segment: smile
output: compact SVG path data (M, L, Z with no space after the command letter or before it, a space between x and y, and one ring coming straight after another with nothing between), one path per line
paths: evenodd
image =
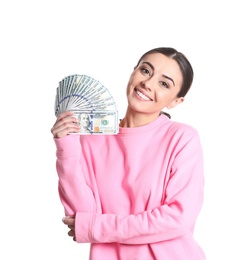
M148 101L152 101L152 99L151 99L138 90L135 89L135 91L139 97L143 100Z

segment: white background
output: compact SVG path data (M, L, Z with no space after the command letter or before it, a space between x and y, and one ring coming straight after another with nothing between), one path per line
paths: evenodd
M0 258L5 260L12 259L36 260L41 259L88 259L88 245L74 243L67 235L67 228L62 224L63 210L57 191L57 176L55 168L55 148L50 131L55 119L53 107L56 87L62 78L75 73L93 76L106 86L114 96L119 108L120 118L124 115L126 105L125 90L128 78L139 57L146 51L152 48L164 46L173 47L185 54L192 63L195 73L194 83L184 103L171 111L172 119L187 123L197 128L201 136L205 159L205 202L196 224L195 237L205 252L208 260L240 260L239 239L240 225L239 150L240 143L239 134L239 45L239 16L238 1L190 1L183 0L169 1L130 1L97 0L73 1L43 1L0 1L0 16L1 38L0 42L1 88L1 121L0 134L1 164L0 199L1 212L0 231L1 245Z

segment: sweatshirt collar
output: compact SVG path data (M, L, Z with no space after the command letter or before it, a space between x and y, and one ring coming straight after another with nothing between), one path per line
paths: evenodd
M125 127L119 127L119 134L135 134L145 132L152 129L156 127L158 127L165 122L169 120L169 118L165 115L162 114L156 119L150 123L147 124L143 126L135 127L131 128Z

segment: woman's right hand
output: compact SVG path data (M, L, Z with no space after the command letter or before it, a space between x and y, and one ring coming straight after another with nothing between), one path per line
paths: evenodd
M71 132L71 133L75 133L79 132L80 128L78 119L76 119L73 115L75 114L71 111L67 111L62 113L58 116L58 117L55 123L51 129L51 133L53 134L54 138L59 138L63 137L67 135Z

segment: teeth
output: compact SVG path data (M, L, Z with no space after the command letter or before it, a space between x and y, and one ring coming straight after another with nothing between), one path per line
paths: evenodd
M143 99L148 101L151 100L151 99L146 96L142 93L140 91L136 90L137 94Z

